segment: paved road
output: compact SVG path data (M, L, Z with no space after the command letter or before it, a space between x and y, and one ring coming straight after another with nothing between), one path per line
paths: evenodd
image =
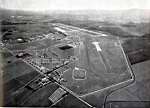
M56 26L61 27L66 29L66 32L71 36L67 38L76 37L77 37L77 43L79 40L79 45L76 45L78 46L74 48L74 55L78 57L78 61L73 64L72 65L70 70L64 73L63 77L68 81L66 83L60 84L56 82L58 85L66 90L81 101L91 107L92 106L85 101L80 98L81 97L95 93L96 93L106 88L109 89L109 87L121 85L123 82L127 82L128 80L132 80L132 74L125 57L117 39L113 37L109 36L107 36L101 33L97 33L90 31L74 27L62 25L63 24L53 24ZM36 47L33 49L38 49L49 48L60 43L60 41L53 41L50 39L45 39L37 41L27 44L27 43L14 46L7 46L8 49L12 51L13 50L23 50L27 49L31 46ZM73 79L73 73L72 73L75 67L77 67L85 70L86 72L86 78L82 80L79 80ZM42 75L46 77L44 73L39 70L40 66L33 66L33 64L26 60L22 60L24 61L35 69ZM42 47L40 42L45 43ZM67 32L68 29L69 32Z
M95 93L95 91L99 91L110 86L132 79L132 74L130 68L126 59L123 51L121 48L120 44L117 39L117 38L110 36L103 36L102 33L97 33L79 28L61 24L54 24L54 25L59 27L62 29L66 30L66 34L67 33L71 36L75 37L79 37L78 40L80 44L75 49L75 54L78 58L78 60L75 64L75 67L78 67L87 71L86 76L87 78L84 80L77 80L71 79L73 75L69 74L73 71L73 69L67 72L65 72L64 77L69 81L63 85L70 89L74 92L81 96L87 95L88 94Z

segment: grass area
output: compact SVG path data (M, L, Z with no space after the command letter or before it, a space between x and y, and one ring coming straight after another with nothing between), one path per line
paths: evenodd
M30 14L19 13L14 14L10 13L3 13L1 21L1 26L2 40L14 40L5 42L6 43L11 43L8 47L13 50L18 49L26 49L31 48L32 50L37 49L39 50L48 47L52 46L59 43L50 39L34 42L29 43L24 43L13 45L17 41L13 41L19 38L23 38L27 42L32 38L34 39L41 35L50 33L54 33L55 31L50 23L61 23L99 32L102 31L110 34L123 40L122 44L126 53L129 57L132 64L150 59L149 32L149 23L129 23L123 24L104 21L91 20L86 17L81 17L82 15L78 18L78 14L76 17L69 17L65 15L52 15ZM97 38L89 37L89 35L79 32L78 35L82 35L83 45L80 54L78 54L79 49L68 51L58 51L55 47L47 49L50 51L53 50L53 51L57 52L60 57L65 57L77 55L79 59L79 63L72 63L70 66L70 70L64 73L63 77L67 80L63 85L67 87L76 93L82 95L99 90L112 85L122 82L126 80L131 79L131 75L129 72L124 58L116 40L117 39ZM37 75L35 71L21 61L16 61L7 53L3 53L3 58L4 68L3 66L5 84L6 94L4 94L8 96L5 101L8 105L9 104L13 105L16 101L11 101L14 99L10 99L10 97L17 89ZM17 104L21 104L29 95L29 100L24 103L30 106L31 105L40 106L49 105L48 100L49 93L53 92L57 88L56 84L52 86L47 86L36 92L31 95L29 91L26 89L19 93L16 99L20 102ZM94 45L91 44L92 41L99 41L103 51L102 53L111 67L110 73L107 72L101 60L100 61L100 56L96 50ZM73 80L72 76L72 72L75 66L79 66L86 70L86 79L82 80ZM67 105L67 101L76 100L68 105L69 106L75 107L75 104L81 104L73 97L71 97L66 99L64 103L60 103ZM51 52L47 52L50 53L52 56ZM22 99L19 98L22 97Z

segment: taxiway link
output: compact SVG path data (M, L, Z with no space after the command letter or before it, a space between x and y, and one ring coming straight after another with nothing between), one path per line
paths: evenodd
M79 97L84 97L91 94L99 92L101 92L110 88L112 88L123 84L131 82L131 83L134 82L135 78L134 79L134 75L131 69L130 68L130 64L129 64L127 59L126 58L126 62L128 66L128 68L131 70L129 70L131 75L131 79L127 80L123 82L118 83L108 87L95 91L81 96ZM83 32L81 31L88 33L92 33L99 36L108 36L105 34L96 32L87 30L86 29L82 29L77 27L67 25L59 23L57 23L53 25L57 26L67 29L72 30L74 33L74 30L80 31ZM102 49L97 42L95 44L94 42L95 48L96 46L97 51L102 59L104 59L101 61L104 61L103 63L107 65L107 62L105 62L106 61L102 54L101 53ZM121 45L121 43L119 39L118 38L120 46L120 47L122 51L124 56L126 57L126 55ZM106 65L105 67L107 67ZM109 68L109 65L108 66Z
M97 52L99 55L100 59L104 66L105 70L109 73L111 72L111 68L109 64L105 58L102 53L102 48L100 46L99 42L92 42L92 43L96 48ZM100 36L105 36L103 35L108 36L106 34L94 32L95 31L91 31L84 29L83 29L76 27L62 24L58 23L57 23L53 25L58 26L59 26L66 29L66 28L74 32L74 30L80 31L84 32L93 33Z

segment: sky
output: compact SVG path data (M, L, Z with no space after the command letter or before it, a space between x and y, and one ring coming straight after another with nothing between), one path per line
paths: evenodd
M14 9L22 10L33 11L37 11L54 10L85 10L89 9L100 10L113 10L130 9L150 9L150 0L0 0L0 6L1 8Z

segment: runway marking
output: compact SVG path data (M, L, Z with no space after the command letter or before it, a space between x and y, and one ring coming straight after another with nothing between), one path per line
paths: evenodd
M135 78L132 70L130 66L131 66L129 62L128 61L127 57L124 51L122 46L121 45L121 43L119 39L118 38L120 48L121 48L122 52L124 56L125 58L126 56L125 60L127 64L128 69L131 76L131 78L125 81L115 84L112 85L101 89L97 90L93 92L88 93L84 95L79 96L82 97L84 97L89 95L92 94L99 92L101 92L110 88L112 88L120 85L131 81L131 84L135 79Z
M103 34L100 35L106 37L104 36L108 36L109 35Z
M130 64L129 64L127 59L124 60L126 61L128 68L130 75L131 73L131 78L125 81L119 82L121 83L114 84L110 86L97 90L93 92L88 93L84 95L78 96L80 97L84 97L94 93L101 92L110 88L116 87L116 86L132 81L130 82L134 81L134 76L131 69ZM99 33L91 31L84 29L83 29L76 27L63 24L59 23L55 23L54 25L61 26L63 28L67 28L71 30L76 29L81 31L85 31L86 33L86 31L98 34L99 35L101 35L101 33ZM123 46L120 46L124 56L126 57L125 53L122 47ZM101 49L99 45L98 46L99 48L98 47L99 51ZM121 44L120 40L119 43ZM103 34L102 36L104 36Z
M58 27L54 27L54 29L61 32L66 33L66 31Z
M99 42L92 42L92 44L94 44L97 50L97 52L100 52L98 53L102 63L103 64L106 71L106 72L110 73L111 71L111 67L107 60L106 59L103 55L102 53L102 49L100 47Z
M125 81L115 84L112 85L99 90L93 91L95 92L88 93L84 95L83 95L79 97L83 97L97 92L100 92L107 89L117 86L123 84L127 82L134 81L134 77L132 71L130 67L127 59L124 60L127 62L128 69L131 75L131 79ZM96 46L97 50L98 51L102 51L102 50L98 44L97 42L93 44ZM89 30L81 29L76 27L72 27L83 31L87 31ZM124 56L126 57L124 51L122 47L120 46ZM64 25L62 26L66 27L65 26L67 27L67 25L61 24L60 25L58 24L60 26ZM70 25L70 27L71 27L71 26ZM119 42L120 42L120 41L119 40Z
M99 42L92 42L92 44L94 44L97 50L98 51L102 51L101 46L100 48Z
M98 90L87 94L80 96L82 97L89 94L93 94L95 92L101 91L115 86L122 84L126 82L132 81L134 79L132 78L128 80L120 83L115 84L111 86L107 87L103 89ZM102 50L98 44L96 42L95 46L99 47L97 51L100 51L100 48ZM79 96L77 95L74 93L73 94L76 96ZM82 99L80 100L84 102ZM77 98L81 99L79 97ZM132 72L131 75L132 77ZM61 86L63 87L62 84ZM124 55L124 52L123 53ZM128 63L128 62L127 61L127 63ZM70 92L71 92L71 91L70 90ZM85 103L86 103L86 102L85 101Z

